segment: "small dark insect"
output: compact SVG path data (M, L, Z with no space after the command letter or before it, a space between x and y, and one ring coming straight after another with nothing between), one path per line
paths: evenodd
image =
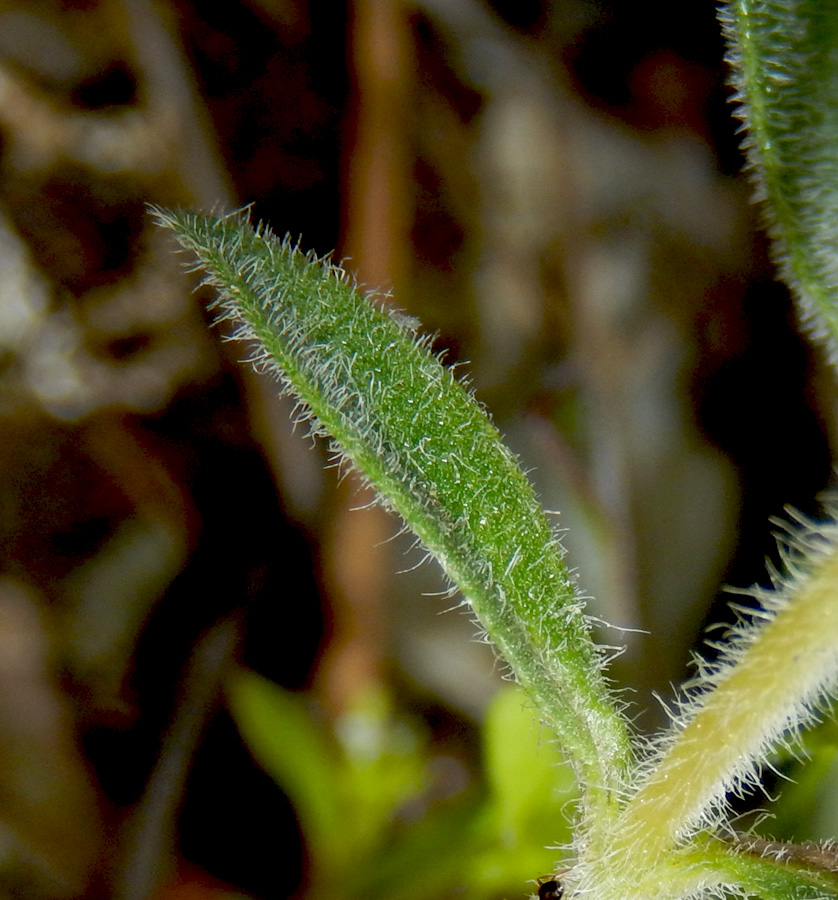
M537 879L539 900L561 900L563 893L563 888L561 883L556 875L548 875Z

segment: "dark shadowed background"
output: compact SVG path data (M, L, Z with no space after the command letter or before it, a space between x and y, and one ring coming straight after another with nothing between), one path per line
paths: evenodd
M765 581L763 558L772 551L770 518L790 504L811 513L828 480L836 425L821 360L799 338L788 296L774 279L739 155L714 4L577 0L355 0L230 0L0 0L0 898L276 898L306 894L308 856L291 805L251 757L225 705L224 681L243 666L304 695L332 723L370 686L379 686L433 738L429 758L452 760L428 795L466 793L481 779L477 736L500 669L464 615L449 613L433 563L397 576L420 558L392 519L367 503L351 477L339 482L325 451L291 430L293 404L237 362L248 353L210 325L209 299L148 220L147 203L225 210L251 204L252 216L323 254L334 250L368 285L392 289L399 305L438 335L436 347L463 367L557 520L594 615L627 631L603 629L605 643L628 646L613 671L629 687L641 731L663 720L656 699L684 677L689 652L706 626L728 616L717 587Z

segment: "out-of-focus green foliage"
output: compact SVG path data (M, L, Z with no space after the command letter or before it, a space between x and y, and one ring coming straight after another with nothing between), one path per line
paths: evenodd
M339 718L334 732L317 720L306 695L286 691L251 671L239 671L228 683L229 704L241 733L257 761L288 794L296 810L310 854L312 891L323 890L335 898L376 897L423 900L457 891L458 896L478 898L520 893L521 885L552 867L556 852L547 848L570 840L567 807L574 799L573 777L521 692L511 687L497 694L485 720L482 742L485 780L447 797L435 797L433 771L442 760L432 756L432 746L416 723L397 717L388 698L379 692L357 698L354 707Z
M771 760L771 768L778 773L778 785L765 809L768 815L761 818L757 830L765 836L776 840L805 841L833 840L838 831L838 723L833 719L828 719L819 726L801 735L799 743Z

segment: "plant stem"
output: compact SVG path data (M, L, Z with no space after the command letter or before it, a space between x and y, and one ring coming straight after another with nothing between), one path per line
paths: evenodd
M782 275L797 296L804 321L815 336L823 340L831 360L838 364L838 217L838 69L838 0L732 0L721 9L720 17L728 42L739 114L747 126L744 142L757 184L759 199L765 200L769 225Z
M712 823L727 792L756 777L755 764L791 733L814 718L813 709L838 680L838 560L833 525L825 533L810 527L795 538L793 551L786 551L786 563L794 569L806 565L808 572L797 572L773 591L754 591L767 609L751 614L764 622L743 621L724 643L722 662L699 680L695 697L689 701L664 754L630 802L619 823L618 846L648 861L657 859L698 827Z

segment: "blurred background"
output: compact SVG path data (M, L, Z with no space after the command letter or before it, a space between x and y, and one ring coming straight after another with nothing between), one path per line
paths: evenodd
M229 0L0 0L0 898L156 900L244 897L516 897L559 856L571 792L548 739L501 689L503 668L444 596L442 580L390 518L290 425L293 404L242 365L247 349L227 342L168 239L149 223L147 203L224 211L241 206L319 253L335 252L366 284L390 290L464 372L531 476L563 539L605 643L626 649L612 668L641 732L662 724L661 703L687 674L689 654L709 625L731 620L718 585L763 582L774 517L788 504L816 516L838 433L832 377L799 335L787 292L776 284L742 167L713 4L589 0Z

